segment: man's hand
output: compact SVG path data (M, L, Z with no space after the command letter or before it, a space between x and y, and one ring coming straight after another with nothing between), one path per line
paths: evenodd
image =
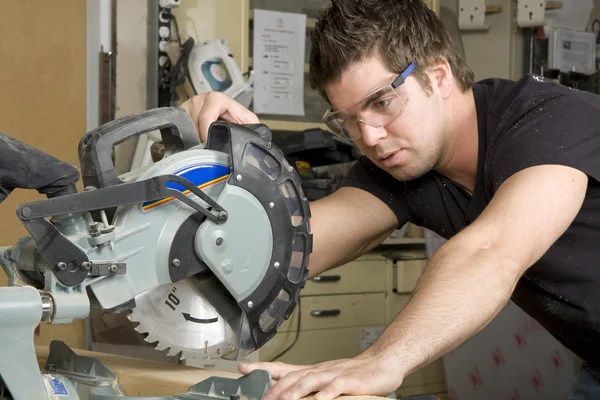
M219 118L233 123L242 124L252 124L259 123L258 117L252 112L230 97L220 92L207 92L193 97L189 99L180 106L185 109L190 115L202 142L207 140L209 126Z
M239 369L241 373L247 374L256 369L262 369L268 371L273 379L278 381L269 391L263 400L296 400L316 392L315 400L331 400L342 394L357 395L374 395L387 396L395 391L400 385L403 379L401 370L398 366L398 361L367 350L355 358L329 361L313 365L291 365L278 362L260 362L248 364L240 364Z

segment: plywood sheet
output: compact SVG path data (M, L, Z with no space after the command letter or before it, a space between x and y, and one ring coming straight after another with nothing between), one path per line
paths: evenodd
M78 166L77 143L86 130L86 2L78 0L55 0L51 1L3 2L0 18L0 132L8 135L40 149L62 160ZM43 198L35 191L16 191L0 205L0 246L12 245L27 232L14 214L18 204ZM39 343L48 343L51 338L59 338L74 346L83 347L83 323L79 322L65 327L42 325L40 337L35 340ZM0 272L0 284L6 284L5 276Z

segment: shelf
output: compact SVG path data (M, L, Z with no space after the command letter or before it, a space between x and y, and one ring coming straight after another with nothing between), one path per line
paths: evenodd
M329 130L325 124L321 123L304 122L284 120L269 120L265 119L260 121L261 123L266 125L272 130L303 131L309 129L319 128L325 130Z

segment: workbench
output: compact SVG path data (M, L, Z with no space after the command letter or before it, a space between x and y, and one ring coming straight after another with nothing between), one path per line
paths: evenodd
M241 377L242 375L229 372L202 369L180 365L168 364L152 361L132 358L109 354L74 349L73 351L80 356L93 357L102 362L118 376L118 381L128 396L166 396L186 392L189 387L212 376L219 376L233 378ZM48 356L49 346L36 346L36 352L40 368L44 367ZM340 399L365 400L382 400L385 398L374 396L341 396ZM312 399L313 395L305 398Z

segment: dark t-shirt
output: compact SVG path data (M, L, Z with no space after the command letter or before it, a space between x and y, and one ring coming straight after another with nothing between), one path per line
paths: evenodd
M450 238L478 217L503 182L513 174L527 167L544 164L558 164L574 167L589 175L588 189L582 208L569 228L550 248L538 262L528 269L518 283L511 298L515 303L538 321L565 346L592 365L600 367L600 96L574 90L554 83L544 82L539 77L527 75L517 81L491 79L478 82L473 85L478 121L479 149L476 183L472 197L461 187L437 172L432 171L411 182L399 182L364 157L360 158L349 173L342 185L356 187L369 191L388 204L395 213L401 225L408 221L432 230L445 238Z

